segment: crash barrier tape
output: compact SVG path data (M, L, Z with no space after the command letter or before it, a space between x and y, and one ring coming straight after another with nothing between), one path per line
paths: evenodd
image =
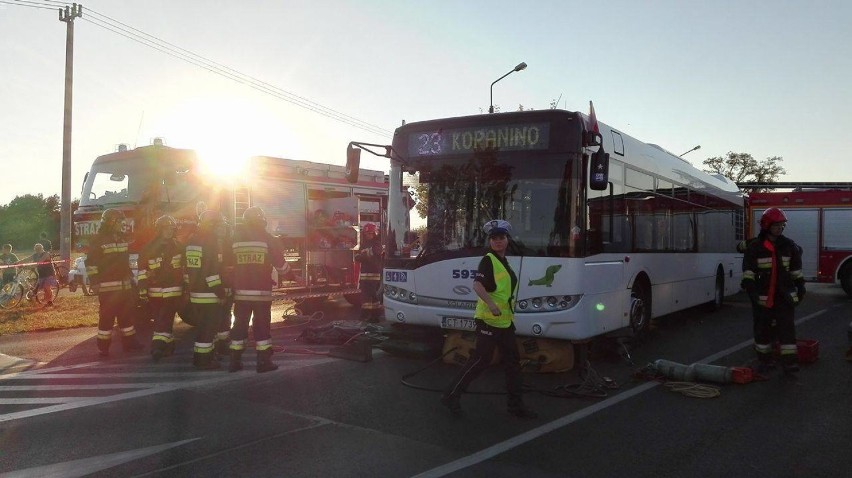
M43 265L49 263L48 261L41 262L37 262L25 263L6 265L0 265L0 270L10 268L26 267L31 266ZM70 261L60 260L53 260L49 262L54 264L61 264Z

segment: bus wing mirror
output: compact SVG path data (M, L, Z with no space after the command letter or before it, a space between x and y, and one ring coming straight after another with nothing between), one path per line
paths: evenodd
M604 151L602 147L592 155L590 163L589 173L590 175L589 179L590 189L599 191L606 190L608 186L609 154Z
M360 161L361 149L355 148L350 144L347 149L346 167L345 171L346 179L351 183L357 183L359 176Z
M602 135L599 133L594 131L590 131L585 133L584 138L584 142L583 146L588 147L594 146L598 146L602 145Z

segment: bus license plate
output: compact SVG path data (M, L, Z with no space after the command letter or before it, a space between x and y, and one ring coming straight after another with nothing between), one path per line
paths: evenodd
M471 331L475 330L475 320L470 318L450 317L442 317L441 326L443 328L460 330Z

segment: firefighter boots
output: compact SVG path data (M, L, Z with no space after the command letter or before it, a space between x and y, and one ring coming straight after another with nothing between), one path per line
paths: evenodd
M229 346L229 342L226 338L225 340L221 339L217 339L214 346L214 351L217 356L224 357L228 356L230 353Z
M213 352L194 352L193 357L193 364L197 370L219 370L220 366L219 362L213 356Z
M129 352L140 351L144 349L144 346L137 341L135 335L131 335L122 337L122 347L125 352Z
M279 366L272 362L271 358L273 350L271 349L259 350L257 352L257 364L256 369L257 373L262 373L277 370Z
M229 365L228 372L236 372L243 369L242 365L241 358L243 350L231 350L231 356Z
M103 357L108 357L109 355L110 341L108 340L97 339L97 347L99 351L99 355Z
M151 354L152 358L155 363L157 362L165 356L165 348L166 344L161 340L153 340L151 348Z

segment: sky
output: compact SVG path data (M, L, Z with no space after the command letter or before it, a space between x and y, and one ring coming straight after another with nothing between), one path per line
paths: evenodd
M486 113L491 99L504 112L523 108L546 109L555 100L562 109L586 112L591 99L599 120L636 138L679 154L701 145L683 158L700 167L704 159L732 152L752 154L758 160L779 155L787 172L780 181L852 181L852 167L844 139L852 128L852 28L852 1L608 1L390 0L244 0L237 2L206 0L82 0L83 16L74 21L73 122L71 192L78 199L84 175L97 156L115 151L119 143L143 147L159 136L170 146L197 150L213 162L262 155L343 165L349 141L390 144L393 130L403 122ZM61 194L66 23L60 21L57 9L63 3L51 0L0 0L0 206L23 194ZM167 43L171 51L186 51L240 75L243 81L232 80L103 27L116 24ZM363 154L361 168L388 170L386 159ZM272 95L247 85L246 77L261 82L279 93ZM528 68L489 85L523 61ZM373 125L357 129L352 123Z

